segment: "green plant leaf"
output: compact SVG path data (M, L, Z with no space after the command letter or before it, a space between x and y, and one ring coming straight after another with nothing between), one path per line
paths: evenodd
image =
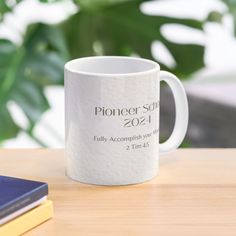
M6 139L8 139L16 136L20 129L14 122L14 121L11 115L8 110L7 105L9 101L6 96L3 96L3 94L7 94L4 90L4 83L3 85L4 80L3 78L6 73L8 66L13 60L16 50L17 47L7 40L1 39L0 42L0 142Z
M7 108L7 107L1 104L0 105L0 142L5 141L3 140L9 139L16 136L18 133L20 129L14 122L14 121Z
M7 4L6 1L2 0L0 2L0 15L2 15L7 12L12 10L11 9ZM1 16L0 20L2 18Z
M163 69L167 69L184 78L204 66L203 59L204 47L200 45L182 44L173 43L164 37L161 33L161 28L163 25L173 23L182 25L201 30L202 28L202 22L190 19L182 19L163 16L154 16L146 15L140 11L140 0L126 1L98 1L102 3L107 3L106 7L100 8L97 10L93 10L86 8L84 8L61 25L66 38L69 43L69 47L72 58L101 54L106 55L129 55L136 54L142 57L149 58L154 60L151 50L151 43L155 40L161 41L169 50L176 61L177 66L173 69L168 68L164 65L161 65ZM89 1L78 0L79 4L85 2L89 5ZM96 45L99 45L100 50L96 50Z
M228 7L228 9L229 13L233 16L234 24L234 33L236 37L236 0L222 0Z
M49 85L56 85L63 84L63 65L68 59L68 54L63 36L58 28L54 26L52 27L41 24L31 25L28 30L22 45L18 46L7 40L0 40L0 99L1 103L0 108L0 140L2 140L16 136L20 129L11 117L7 105L10 101L14 101L22 110L28 119L30 125L27 130L31 132L33 127L38 121L43 113L50 107L44 93L44 88Z
M113 5L119 4L125 2L132 1L134 0L95 0L97 1L91 0L74 0L80 7L83 10L91 11L95 10L99 10L100 9L108 6Z
M0 0L0 22L1 22L5 13L10 12L14 9L13 8L22 0L7 1L5 0Z

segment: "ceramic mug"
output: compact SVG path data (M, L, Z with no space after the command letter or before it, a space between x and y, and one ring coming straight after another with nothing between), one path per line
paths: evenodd
M65 110L66 144L65 152L67 160L66 168L66 172L69 177L84 183L103 185L122 185L140 183L151 179L157 175L158 171L158 162L160 154L176 149L181 143L185 135L188 122L188 105L186 95L183 86L176 76L168 72L160 71L160 67L156 62L146 59L130 57L110 56L100 56L80 58L67 62L65 66ZM165 81L170 87L174 96L176 112L176 116L175 125L172 134L166 142L159 144L159 107L160 81Z

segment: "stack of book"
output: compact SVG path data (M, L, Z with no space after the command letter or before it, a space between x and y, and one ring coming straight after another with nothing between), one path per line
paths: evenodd
M47 200L48 190L48 185L42 182L27 180L16 178L4 176L0 176L0 236L13 236L20 235L49 219L53 216L53 208L52 201Z

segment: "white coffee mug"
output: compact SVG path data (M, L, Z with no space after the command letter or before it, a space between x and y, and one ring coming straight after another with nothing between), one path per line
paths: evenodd
M188 122L188 105L186 95L183 86L176 76L168 72L160 71L160 67L156 62L146 59L130 57L110 56L101 56L97 57L89 57L77 59L67 62L65 66L65 105L66 147L65 152L67 160L66 172L69 177L84 183L103 185L122 185L140 183L151 179L157 175L159 155L160 154L176 149L181 143L185 135ZM176 119L174 128L172 134L166 142L159 144L159 109L160 81L165 81L170 87L174 96L176 112Z

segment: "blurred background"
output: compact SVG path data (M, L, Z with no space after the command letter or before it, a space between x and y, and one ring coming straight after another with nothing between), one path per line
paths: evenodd
M162 69L175 73L183 82L188 95L190 111L190 121L187 135L182 147L236 147L236 7L236 0L159 0L153 1L133 0L0 0L0 146L9 148L32 147L64 147L64 109L63 66L66 61L74 58L93 55L123 55L143 57L155 60L160 64ZM163 84L161 90L161 140L164 141L169 135L173 127L175 115L173 99L169 89Z

